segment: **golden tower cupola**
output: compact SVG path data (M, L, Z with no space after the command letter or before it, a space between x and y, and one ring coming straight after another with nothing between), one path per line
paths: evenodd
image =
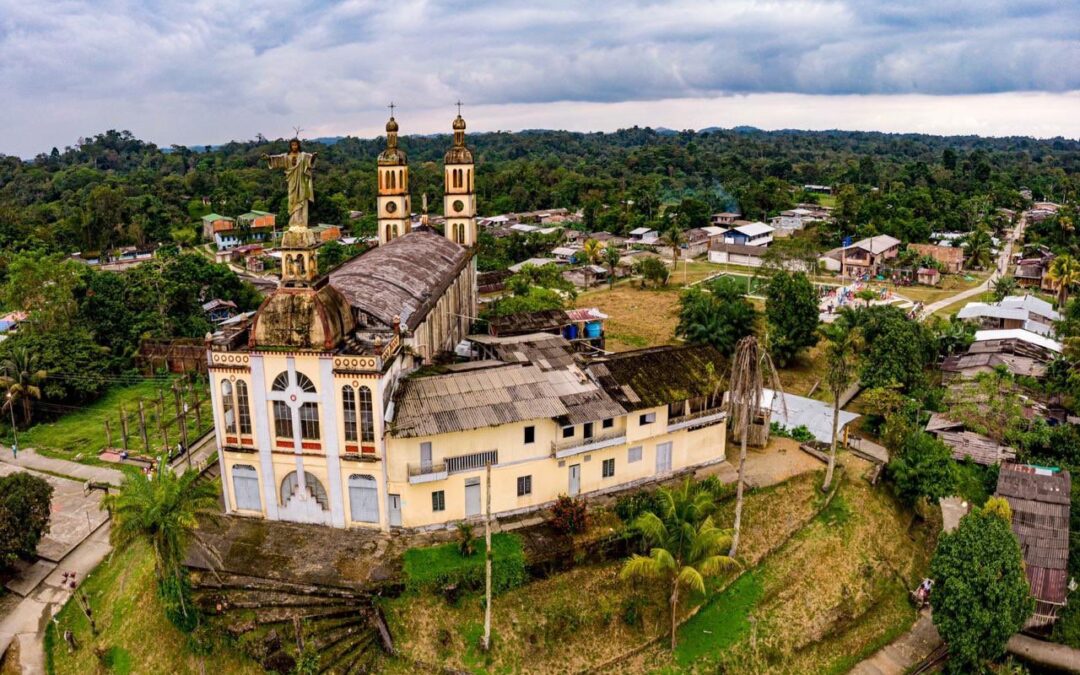
M444 167L445 187L444 196L445 234L451 240L464 246L472 246L477 242L478 234L475 220L476 210L474 187L474 166L472 153L465 144L465 119L460 115L460 102L458 114L452 123L453 135L453 144L444 157Z
M378 185L377 210L379 243L386 244L411 230L411 207L409 194L407 156L404 150L398 147L398 124L393 115L393 104L391 104L391 116L386 125L387 145L377 159Z

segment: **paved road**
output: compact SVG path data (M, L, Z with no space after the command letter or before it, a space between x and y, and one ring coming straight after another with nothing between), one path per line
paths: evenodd
M13 640L18 639L22 671L23 675L41 675L45 673L44 632L51 619L71 597L73 590L63 583L63 572L75 572L77 581L82 581L112 551L109 541L110 524L108 519L58 562L55 569L0 621L0 656L4 653ZM7 454L0 462L33 470L43 468L48 471L85 480L89 478L118 485L122 477L122 472L105 467L94 467L63 460L45 457L31 451L20 451L18 461ZM216 451L215 435L210 433L197 440L191 447L191 465L201 471L209 464ZM183 472L189 466L185 455L173 461L169 466L176 472Z

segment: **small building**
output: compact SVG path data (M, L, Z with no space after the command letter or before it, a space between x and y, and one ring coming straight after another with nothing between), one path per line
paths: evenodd
M842 249L841 260L841 275L849 278L877 275L885 261L896 258L899 254L900 240L887 235L879 235L858 241Z
M748 224L735 226L724 235L724 244L735 244L764 247L769 245L773 240L774 227L761 222L753 222Z
M820 209L813 209L802 206L796 208L782 211L770 220L770 224L779 230L789 232L801 230L805 228L808 223L824 221L829 219L828 212Z
M237 313L237 305L231 301L216 298L202 304L202 310L212 322L219 323L231 318Z
M1048 630L1056 620L1059 612L1065 606L1068 594L1069 576L1068 570L1071 488L1070 472L1053 468L1007 463L1001 466L995 495L1006 498L1012 510L1012 529L1019 541L1031 594L1035 601L1035 610L1024 627L1030 630Z
M29 317L26 312L16 310L0 316L0 341L5 339L17 331L19 325Z
M966 305L956 314L958 318L977 323L982 329L1021 329L1050 337L1054 336L1054 323L1061 320L1061 315L1053 309L1051 304L1037 297L1026 294L1022 296L1009 296L996 303L971 302Z
M323 243L331 241L339 241L342 237L341 226L329 224L320 224L310 228L316 235L319 241Z
M493 317L488 320L488 330L490 335L500 337L540 333L561 334L563 327L571 323L565 311L560 309L552 309L533 312L525 312Z
M928 244L909 244L908 249L916 252L921 256L927 256L933 259L945 267L946 273L953 274L958 274L962 272L964 260L964 251L961 247L944 246Z
M1016 280L1018 285L1024 288L1036 288L1049 292L1055 292L1056 286L1048 276L1048 272L1055 255L1043 246L1029 252L1017 260L1013 276Z
M650 245L656 243L659 238L659 234L656 230L645 227L640 227L629 232L629 244L641 244Z
M590 308L577 308L566 311L570 323L563 328L563 337L573 343L577 342L584 343L594 348L604 350L605 334L604 323L608 316L595 307Z
M613 245L620 248L626 245L627 240L625 238L603 231L597 231L589 234L587 238L600 242L604 246Z
M1049 361L1064 352L1062 343L1043 335L1022 329L998 329L996 330L980 330L975 333L974 341L968 351L997 351L1007 345L1014 350L1019 350L1032 355L1041 355Z
M710 221L713 226L729 226L733 224L742 217L742 214L737 212L723 212L715 214L710 217Z
M985 466L991 466L1014 460L1016 456L1016 450L1002 444L987 436L966 430L964 424L951 419L940 413L932 413L925 428L926 432L939 438L951 451L953 458L958 461L968 459Z
M754 268L762 266L764 261L763 257L767 247L720 243L713 245L709 252L708 258L709 262L720 264L728 264Z
M565 259L552 258L548 257L534 257L510 266L508 270L513 273L518 273L526 266L530 265L536 267L542 267L548 264L554 264L561 265L567 262Z
M578 262L578 257L582 251L581 249L567 246L561 246L553 249L551 253L555 258L558 261L571 264Z
M940 284L941 278L941 273L935 268L930 268L919 268L916 273L916 279L919 284L930 286L936 286Z

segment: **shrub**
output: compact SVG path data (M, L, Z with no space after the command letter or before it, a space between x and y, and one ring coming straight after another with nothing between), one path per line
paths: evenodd
M457 528L458 546L460 554L465 557L471 557L476 551L475 543L474 526L465 522L457 523Z
M560 495L552 509L551 525L560 533L569 534L582 532L587 529L587 506L584 498L573 498L566 495Z
M485 542L479 539L476 544L478 555L462 558L457 542L432 547L412 548L404 553L404 569L407 589L436 591L442 588L455 585L463 589L478 590L484 588L485 576ZM493 563L492 568L492 587L494 593L499 593L523 584L527 577L525 566L525 556L520 538L513 534L499 533L492 536Z
M770 430L772 434L780 437L790 438L801 443L807 443L815 440L815 436L809 431L805 425L800 425L791 429L788 429L782 425L776 422L772 422L770 426Z
M642 512L653 511L658 508L656 492L642 491L621 495L617 500L613 509L617 516L626 524L632 523Z
M10 565L18 559L34 556L40 537L49 530L51 497L54 489L43 479L26 472L19 472L0 478L0 568Z
M648 603L645 598L638 595L633 595L622 600L621 615L623 623L629 627L637 628L641 626L643 621L643 616L645 608Z
M173 625L183 633L190 633L196 629L200 623L200 615L192 597L190 585L186 573L178 576L170 575L158 580L158 593L166 616Z

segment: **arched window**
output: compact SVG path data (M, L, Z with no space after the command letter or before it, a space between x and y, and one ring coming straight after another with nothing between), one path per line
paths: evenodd
M302 373L296 372L296 378L297 384L301 390L307 393L316 393L316 388L312 380Z
M245 381L241 380L236 383L237 404L239 425L239 430L241 434L252 434L249 398L247 385Z
M396 186L396 174L393 172L389 172L389 180L390 184L389 187L393 190Z
M224 429L226 433L236 433L236 418L235 403L233 397L233 388L231 383L227 380L222 380L221 385L222 406L223 412Z
M405 174L404 170L399 170L399 183L401 188L403 189L406 187Z
M466 170L466 188L468 192L472 192L472 182L471 169Z
M357 414L355 393L351 386L346 385L342 387L344 434L345 441L350 441L354 442L358 440L357 433Z
M371 391L368 387L359 387L359 393L360 415L360 434L362 442L374 442L373 405Z
M393 238L397 238L397 237L399 233L398 226L399 225L395 224L392 226L392 230Z
M305 484L308 491L324 510L329 510L328 499L327 493L321 482L310 472L305 472ZM296 471L289 473L282 481L280 494L281 498L281 503L284 507L294 495L299 483Z
M272 384L272 391L285 391L289 383L288 372L281 372L275 378Z
M388 223L385 227L385 237L386 241L390 241L391 237L391 227Z

